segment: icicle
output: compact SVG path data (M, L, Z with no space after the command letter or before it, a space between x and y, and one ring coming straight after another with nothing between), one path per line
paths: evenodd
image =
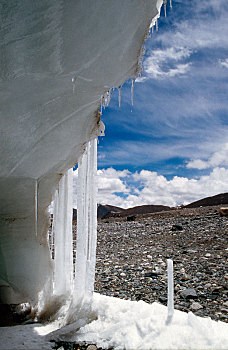
M95 272L96 252L97 230L97 213L96 190L97 155L97 138L87 143L86 153L84 153L79 161L78 168L78 183L77 206L77 229L76 270L75 292L77 301L81 303L84 301L88 301L92 295L94 287Z
M120 86L118 90L119 90L119 99L118 97L119 105L119 109L121 106L121 90L122 86Z
M54 286L54 293L58 295L65 295L71 292L72 288L73 274L73 258L72 225L72 168L62 176L62 177L59 183L56 210L55 214L56 218L54 227L55 245L55 263Z
M174 311L174 290L173 273L173 262L171 259L167 259L168 280L168 302L167 306L168 308L168 312L167 323L170 323L172 319Z
M167 17L167 13L166 9L167 5L167 0L163 0L164 7L165 17L166 18Z
M55 255L55 240L56 222L56 218L58 214L58 190L56 190L54 195L53 204L53 215L52 226L51 239L50 246L51 254L51 258L54 259Z
M170 8L172 8L172 0L170 0Z
M103 102L103 97L101 94L100 101L100 112L101 116L102 114L103 110L102 112Z
M134 104L134 91L135 79L132 79L131 92L131 103L133 107Z
M156 19L156 31L158 31L158 19Z
M152 35L154 32L154 24L151 29L152 29Z
M72 78L73 90L73 95L75 93L75 89L76 79L78 78L74 77Z
M35 183L35 233L37 237L38 234L38 181L36 178Z

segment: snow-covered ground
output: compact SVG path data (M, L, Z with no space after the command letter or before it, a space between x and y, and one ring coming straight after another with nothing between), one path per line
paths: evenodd
M167 323L167 307L157 303L149 304L142 301L137 301L122 300L117 298L100 295L95 293L93 299L92 306L92 310L97 315L97 319L83 327L73 335L69 336L61 336L61 340L74 341L84 341L95 344L99 347L108 348L113 347L116 349L228 349L228 324L221 322L212 321L210 318L201 318L194 315L190 312L186 313L176 310L175 309L172 321ZM53 344L49 340L56 337L55 333L50 334L56 327L57 322L43 326L31 325L1 328L0 337L0 349L3 350L15 349L19 350L50 349Z

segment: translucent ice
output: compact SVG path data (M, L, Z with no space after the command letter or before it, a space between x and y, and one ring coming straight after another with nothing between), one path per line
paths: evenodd
M78 183L77 206L77 238L76 261L75 299L82 303L84 299L89 299L92 295L94 287L96 253L97 229L97 213L96 190L97 155L97 139L93 139L87 143L86 150L79 161L78 168Z
M60 295L64 294L65 295L72 291L73 281L73 255L72 232L72 168L63 175L59 183L58 189L55 200L54 209L55 218L54 223L55 256L54 263L55 263L54 276L54 294Z
M174 290L173 273L173 262L171 259L167 259L168 279L168 314L167 323L171 322L172 316L173 318L174 308Z

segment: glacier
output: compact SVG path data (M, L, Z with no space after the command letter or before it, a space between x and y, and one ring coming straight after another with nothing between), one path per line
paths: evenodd
M55 211L59 212L54 223L54 230L60 230L56 251L58 257L58 247L64 239L63 225L68 225L69 210L60 208L63 204L68 206L66 183L71 180L68 171L77 163L87 147L87 143L96 138L100 134L102 106L108 105L112 88L119 88L128 77L134 80L140 70L139 63L143 43L148 34L151 22L159 17L162 0L125 1L117 0L104 5L103 1L84 0L54 1L49 0L37 2L13 0L1 2L0 10L1 26L0 114L0 241L0 305L8 304L30 303L36 306L42 292L52 290L57 295L68 293L73 270L69 269L69 280L65 279L64 271L68 269L66 261L62 261L64 268L60 272L60 260L53 262L47 237L49 225L48 207L54 197L58 197ZM58 278L65 281L61 287ZM54 277L56 281L53 288Z

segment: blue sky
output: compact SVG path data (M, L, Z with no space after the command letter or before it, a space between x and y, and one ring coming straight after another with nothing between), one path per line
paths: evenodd
M102 118L106 126L106 136L100 141L98 149L99 185L99 202L127 207L144 204L158 204L177 205L190 202L206 196L228 191L228 0L173 0L173 9L167 8L167 18L164 17L164 11L162 7L158 33L154 32L145 45L146 52L143 60L144 72L143 76L136 80L134 91L134 106L131 105L131 80L127 81L122 88L121 109L118 105L118 90L114 91L109 107L105 109Z

